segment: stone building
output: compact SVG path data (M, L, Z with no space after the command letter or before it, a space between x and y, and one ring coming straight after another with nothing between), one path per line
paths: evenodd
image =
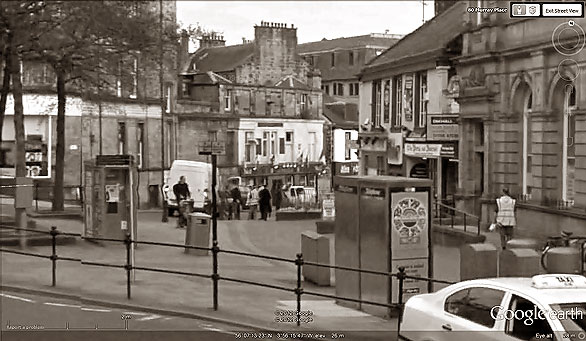
M162 146L166 147L164 168L168 168L174 156L172 120L166 122L165 144L161 143L161 113L159 69L157 64L136 55L112 62L118 68L103 76L108 85L97 91L95 85L66 84L65 158L64 182L66 199L79 200L81 195L80 187L84 185L83 172L84 161L93 159L99 154L132 154L139 166L139 203L141 207L159 204L152 200L159 196L159 187L162 181L161 158ZM55 163L57 110L56 77L50 66L34 60L24 60L22 65L23 98L27 167L28 173L40 187L39 197L49 198L52 187ZM0 177L14 177L14 148L13 97L9 94L0 149ZM167 108L170 112L177 76L174 46L169 46L164 69L164 78ZM164 18L172 24L176 21L175 1L165 1L163 6ZM149 2L148 6L157 12L159 2ZM122 73L119 68L127 70Z
M360 73L359 133L360 153L360 173L366 175L395 175L412 177L429 178L434 180L435 195L442 200L452 200L455 193L458 176L458 106L451 97L450 79L456 77L456 69L449 59L460 54L463 28L460 19L465 4L457 3L410 33L366 65Z
M202 142L213 140L225 143L226 154L217 158L222 177L241 175L249 183L314 185L320 173L323 137L322 96L319 72L306 63L297 53L297 29L286 24L264 22L255 27L255 41L233 46L224 46L222 36L204 37L200 49L190 56L183 70L181 87L174 113L177 135L177 158L182 159L206 161L209 157L199 155L197 146Z
M298 48L299 54L312 66L320 70L322 78L321 88L324 93L325 103L340 101L357 104L359 96L359 82L357 76L363 66L403 37L402 35L390 34L373 34L333 39L324 39L320 41L300 44Z
M569 230L583 236L586 229L586 97L584 33L586 22L583 18L575 18L573 27L567 18L511 18L507 15L467 13L463 10L461 20L466 26L461 57L456 58L458 72L462 77L457 101L460 105L460 173L457 201L460 208L480 215L486 225L490 222L494 213L494 200L503 187L508 187L518 200L518 233L538 236L559 235L561 230ZM485 1L483 7L497 6L497 1ZM476 1L468 1L470 6L476 5Z

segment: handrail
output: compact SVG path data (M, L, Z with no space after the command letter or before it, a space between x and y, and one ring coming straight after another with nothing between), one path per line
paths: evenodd
M435 205L449 209L455 212L465 214L463 215L469 216L476 219L481 219L477 216L469 213L455 208L444 204L438 201L435 201Z

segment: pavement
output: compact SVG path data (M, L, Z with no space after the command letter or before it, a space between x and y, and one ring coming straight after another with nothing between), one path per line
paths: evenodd
M51 266L49 260L6 253L2 253L0 282L4 293L15 296L41 294L59 299L77 301L77 305L107 307L110 311L133 310L160 316L172 316L233 326L228 330L325 332L327 336L354 340L395 340L397 319L385 319L338 305L332 300L306 295L302 296L302 311L311 311L313 320L298 327L293 323L275 322L276 312L296 309L295 293L221 280L219 284L219 310L212 310L212 281L207 278L191 277L136 270L132 284L132 299L126 298L126 272L122 269L84 265L82 261L88 261L123 265L125 261L125 249L122 244L114 243L96 244L82 240L74 245L57 246L59 256L81 259L82 262L59 261L57 265L57 287L51 287ZM274 217L268 221L218 221L218 236L220 249L239 251L291 259L301 250L301 232L316 230L315 220L275 222ZM296 285L296 265L289 263L220 253L218 259L220 277L251 281L293 289ZM150 267L212 275L212 257L186 254L183 249L141 244L136 249L135 266ZM185 230L176 228L175 218L170 218L168 223L161 223L161 211L141 211L139 215L138 240L183 244L185 240ZM459 248L453 245L435 244L434 249L434 278L458 282L460 265ZM40 226L56 226L62 231L82 233L82 222L65 219L36 220ZM320 287L303 281L304 289L335 296L335 287ZM111 321L103 315L97 314L89 317L93 324L106 325ZM30 247L25 251L50 255L50 246ZM488 241L500 245L498 232L484 232ZM3 310L3 318L14 320L18 316L14 309ZM55 323L61 318L63 326L68 317L58 314ZM155 329L163 328L156 324Z

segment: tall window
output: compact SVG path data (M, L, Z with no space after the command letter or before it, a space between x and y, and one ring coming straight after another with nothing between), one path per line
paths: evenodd
M170 113L172 108L171 107L172 102L171 99L171 93L172 85L168 84L166 87L166 104L165 111L166 113Z
M575 130L576 120L573 111L576 107L576 89L572 86L572 92L565 92L563 127L563 162L562 166L563 170L563 176L562 199L570 206L574 206L575 184Z
M345 160L350 160L351 158L351 132L345 132Z
M139 122L137 126L137 154L138 168L141 168L145 167L144 161L145 149L145 126L143 122Z
M329 94L329 85L325 85L325 92L328 96Z
M525 100L522 120L523 128L523 144L522 148L523 158L523 165L522 173L523 171L522 188L522 194L528 198L531 194L532 180L532 155L531 151L532 141L531 134L530 117L532 109L532 96L530 88L529 93Z
M419 98L418 123L418 127L423 128L426 126L426 120L427 110L428 98L427 79L427 75L425 72L420 75L419 80Z
M390 80L386 80L384 84L384 106L383 117L384 123L389 123L390 109L390 97L391 95Z
M123 64L122 66L122 61L119 61L117 65L117 69L116 88L116 96L118 97L122 97L122 70Z
M293 148L294 148L294 144L293 137L294 136L292 131L287 131L285 134L285 144L286 152L287 150L290 154L289 161L294 161L295 154Z
M385 175L386 173L386 166L385 157L381 156L377 156L377 175Z
M354 53L353 51L349 51L349 65L354 65Z
M308 159L310 161L315 161L317 158L317 154L316 147L317 137L315 132L309 132L309 143L308 154L309 152Z
M395 77L395 104L393 112L393 117L392 124L393 126L400 127L402 123L403 101L403 95L402 76L397 76L399 77Z
M357 96L359 95L359 83L354 83L354 95Z
M342 83L338 83L338 96L344 96L344 84Z
M373 81L372 96L372 108L371 116L372 122L374 127L378 127L381 123L381 80Z
M126 127L125 122L118 122L118 154L126 154Z
M224 94L224 105L225 111L230 111L231 109L231 92L230 90L226 90Z
M300 103L301 115L306 114L306 112L308 108L308 95L306 94L301 94L300 97Z
M138 60L135 56L133 59L133 64L131 73L132 83L132 88L129 97L135 99L137 98L138 80Z
M334 67L335 65L335 53L331 53L331 67Z
M266 157L268 154L268 148L269 132L265 132L267 131L263 132L262 143L262 156Z
M245 161L247 162L251 162L255 153L254 148L255 150L255 145L254 132L245 132L245 142L246 146L245 155Z

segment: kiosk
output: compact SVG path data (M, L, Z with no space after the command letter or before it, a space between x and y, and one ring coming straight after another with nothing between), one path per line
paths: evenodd
M138 174L132 155L98 155L95 160L85 162L84 238L96 237L109 238L124 240L128 233L134 241L137 237Z
M405 267L407 275L425 277L432 277L431 213L430 215L432 180L389 176L337 176L334 180L336 213L335 224L335 265L341 266L396 273L401 266ZM336 269L336 295L342 297L384 303L398 303L398 279L383 276ZM403 294L403 302L415 294L428 293L432 286L426 282L406 279L404 283ZM363 310L374 315L385 316L393 314L389 309L367 304L362 304L339 300L339 304Z

